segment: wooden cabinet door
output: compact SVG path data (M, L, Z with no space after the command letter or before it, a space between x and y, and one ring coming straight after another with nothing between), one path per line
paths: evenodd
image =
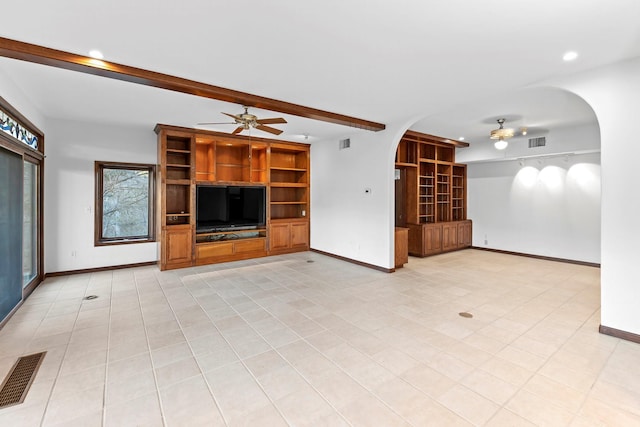
M460 222L458 223L457 224L457 233L456 231L457 237L457 247L460 248L465 247L465 222Z
M454 224L446 224L442 226L442 250L447 251L452 250L457 248L457 226L454 222Z
M402 268L404 264L408 262L408 228L404 228L396 227L394 231L394 268Z
M430 225L424 227L424 235L425 255L428 255L440 253L442 250L442 233L443 227L440 225Z
M424 249L425 245L423 242L426 237L426 233L423 226L418 224L406 224L409 230L408 235L408 254L415 256L424 257L426 254Z
M166 246L166 256L165 263L169 264L190 263L192 259L192 234L190 227L166 230L165 238Z
M464 222L463 242L463 246L466 247L470 247L472 244L472 221L468 220Z
M290 248L305 248L309 246L309 227L308 222L298 222L290 224Z
M272 224L269 229L270 250L273 251L281 250L290 248L291 244L290 233L290 223L285 223L283 224Z

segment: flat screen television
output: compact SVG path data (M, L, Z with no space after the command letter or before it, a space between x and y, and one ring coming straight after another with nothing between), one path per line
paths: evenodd
M264 227L266 223L266 186L241 186L197 185L196 190L196 233L203 233Z

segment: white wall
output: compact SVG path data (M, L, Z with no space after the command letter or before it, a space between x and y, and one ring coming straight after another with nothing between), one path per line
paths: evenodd
M640 58L598 69L561 81L553 82L558 86L572 91L586 100L592 107L598 118L601 134L602 191L601 325L640 335L640 270L637 266L640 255L640 246L637 239L640 234L640 222L637 218L640 208L637 172L640 155L637 133L638 115L640 111Z
M598 154L571 155L565 164L564 158L544 159L546 169L538 165L534 185L529 188L523 187L517 161L477 163L469 165L469 216L474 222L474 245L531 254L600 263L600 170ZM338 150L338 141L323 141L312 144L311 227L311 248L316 249L385 268L393 268L393 157L397 144L406 127L400 124L378 133L365 132L351 137L351 149ZM556 132L553 136L549 135L547 148L513 151L514 156L599 149L598 126L585 126L581 128ZM456 158L478 158L482 155L463 148L456 153ZM484 234L489 236L488 244L484 245ZM365 188L371 188L372 192L366 195ZM504 216L495 216L496 211L502 212ZM533 165L533 160L527 160L528 165ZM492 155L497 150L491 147Z
M359 131L350 136L351 148L338 150L338 140L314 142L311 147L311 248L384 268L393 268L393 206L394 190L393 167L395 149L400 138L407 126L391 126L387 124L387 130L378 132Z
M521 167L517 160L480 163L468 164L468 217L473 220L473 246L595 263L600 263L600 157L597 153L548 158L526 159Z
M94 247L94 199L95 195L94 164L95 160L157 164L156 136L151 125L148 129L118 127L101 124L55 120L50 120L46 135L45 192L45 272L49 273L154 261L158 259L157 243L144 243Z
M10 104L44 133L45 133L45 146L46 144L46 122L45 118L41 112L30 100L6 74L0 69L0 95Z

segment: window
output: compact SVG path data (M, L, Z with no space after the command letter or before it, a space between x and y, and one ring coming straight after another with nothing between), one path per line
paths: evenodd
M96 204L95 245L133 243L154 241L154 210L155 166L142 164L95 162L96 176Z
M12 117L8 112L3 109L0 103L0 131L10 135L19 141L38 151L38 136L31 132L23 123L23 122Z

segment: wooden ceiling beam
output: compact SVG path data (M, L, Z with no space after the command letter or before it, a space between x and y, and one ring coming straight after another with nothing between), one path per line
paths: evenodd
M452 145L456 147L468 147L469 143L461 141L428 134L411 130L407 130L402 139L411 141L420 142L426 142L438 144L448 146Z
M63 51L0 37L0 56L84 73L188 94L297 116L342 125L373 131L378 131L386 129L384 124L357 118L251 94L152 71L96 59Z

